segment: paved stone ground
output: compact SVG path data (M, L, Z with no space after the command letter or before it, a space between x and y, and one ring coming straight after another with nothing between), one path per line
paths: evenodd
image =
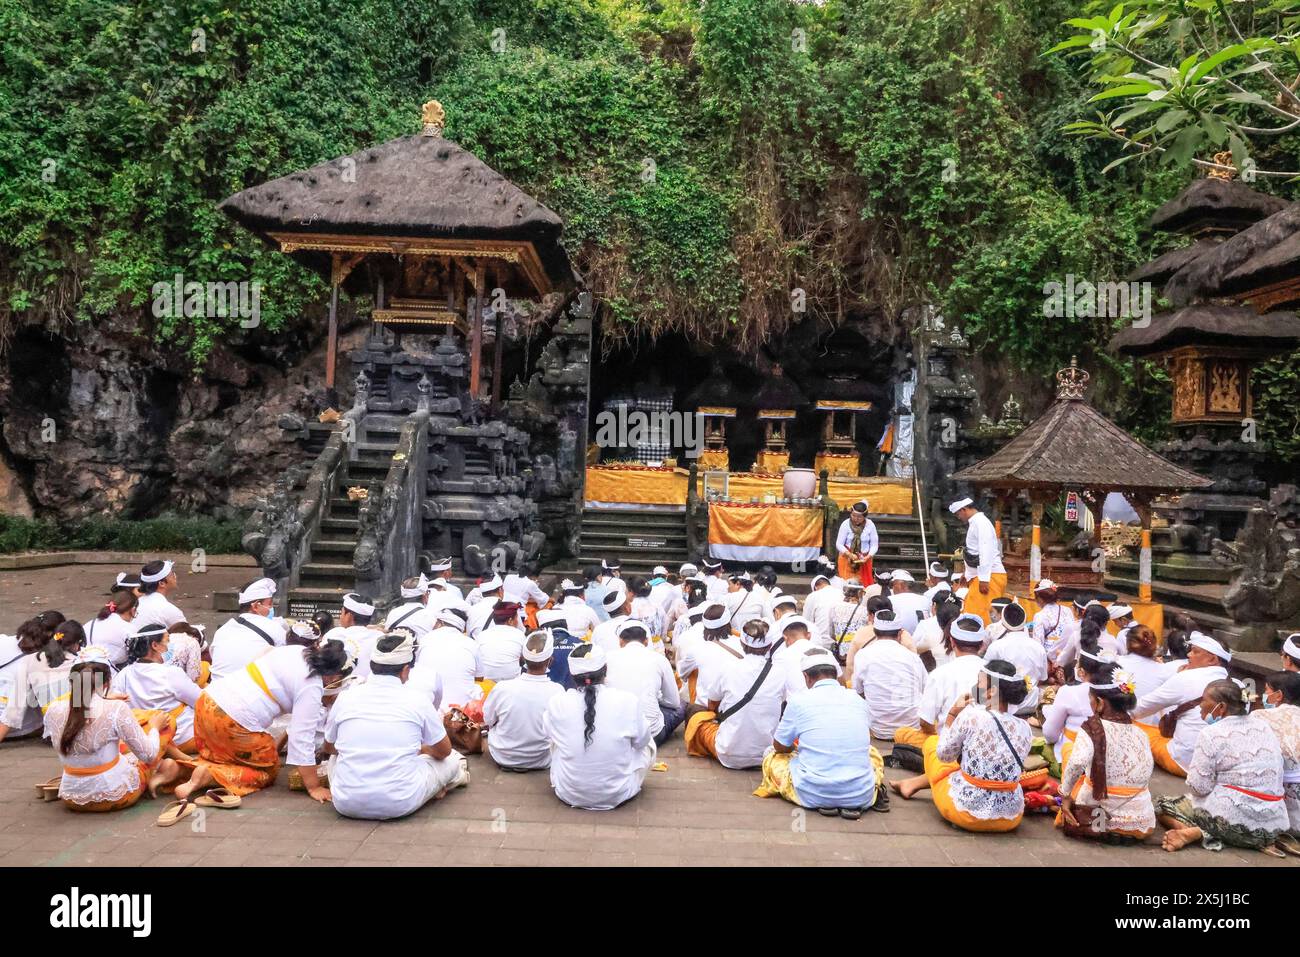
M145 800L130 810L108 815L79 815L38 799L32 786L58 773L58 762L47 744L32 740L0 743L0 865L173 865L402 865L923 865L1296 866L1255 853L1229 849L1216 854L1194 847L1172 855L1153 845L1130 848L1095 847L1060 837L1047 817L1030 817L1012 835L969 835L944 824L929 800L893 801L888 814L870 813L855 822L806 814L780 800L751 797L758 774L725 770L713 762L686 757L680 736L660 751L669 770L650 774L643 794L612 812L588 812L565 807L552 794L545 771L524 775L499 770L484 756L471 757L471 785L403 820L379 823L347 820L288 787L284 774L272 788L249 797L239 810L209 811L199 823L193 817L168 830L153 825L161 803ZM56 606L78 618L95 608L114 572L103 565L6 573L0 577L0 600L10 613L0 628L8 631L33 611ZM211 591L247 580L247 569L213 569L201 576L182 572L179 605L198 621L213 625L223 617L210 610ZM1161 794L1180 793L1180 782L1158 770L1152 789Z
M924 865L1295 866L1257 853L1229 849L1215 854L1196 847L1171 855L1154 845L1132 848L1094 847L1060 837L1046 817L1031 817L1013 835L969 835L945 825L929 800L893 801L888 814L870 813L855 822L806 814L778 799L761 800L748 793L758 782L757 773L729 771L712 762L687 757L679 738L660 751L669 770L650 774L643 794L612 812L588 812L565 807L551 794L546 773L501 772L484 756L471 757L471 784L406 819L388 822L352 821L288 788L284 774L272 788L249 797L239 810L215 811L164 830L153 825L161 803L146 800L126 811L107 815L76 815L57 803L42 803L31 786L57 773L58 763L47 745L31 740L0 745L0 865L176 865L637 865ZM1157 792L1175 793L1178 783L1158 771Z

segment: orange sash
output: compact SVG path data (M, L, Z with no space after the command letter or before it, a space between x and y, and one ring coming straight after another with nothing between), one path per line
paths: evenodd
M101 765L87 768L74 767L65 765L63 768L64 773L74 776L92 776L106 772L115 766L118 762L120 758L120 754L114 756L111 760Z
M1135 796L1143 792L1146 788L1140 787L1134 787L1120 786L1108 784L1107 789L1108 797L1130 797ZM1086 781L1091 789L1092 781L1085 775L1077 780L1070 794L1071 799L1076 799Z
M963 778L972 785L988 790L997 791L1012 791L1021 786L1019 779L1012 781L997 781L976 777L962 770L962 774Z
M1260 800L1271 802L1280 801L1284 799L1284 795L1279 794L1277 795L1261 792L1254 791L1246 788L1227 783L1226 787Z

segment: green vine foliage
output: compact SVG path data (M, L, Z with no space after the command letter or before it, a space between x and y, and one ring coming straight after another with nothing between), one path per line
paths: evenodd
M226 220L215 204L239 189L419 128L419 104L435 96L448 108L448 134L556 210L566 221L566 243L618 332L668 332L753 347L791 324L790 289L804 288L814 320L877 313L896 322L908 304L934 301L992 357L1039 376L1077 354L1108 381L1128 387L1136 374L1101 354L1111 321L1043 318L1043 284L1071 273L1099 281L1117 279L1155 253L1143 226L1150 211L1187 181L1176 170L1127 168L1102 176L1111 156L1103 143L1063 136L1060 128L1086 108L1087 80L1061 58L1044 56L1072 9L1068 0L831 0L819 5L777 0L356 0L167 0L143 5L64 0L0 0L0 324L124 316L201 365L215 343L241 335L235 318L154 319L149 288L179 271L205 280L260 279L265 331L291 326L323 297L322 282ZM1109 409L1126 421L1154 414L1138 390L1106 390Z

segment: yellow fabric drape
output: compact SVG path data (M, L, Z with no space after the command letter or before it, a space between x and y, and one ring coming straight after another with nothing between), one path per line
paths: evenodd
M823 524L823 513L821 509L789 506L725 504L716 502L709 505L709 543L751 546L821 547Z

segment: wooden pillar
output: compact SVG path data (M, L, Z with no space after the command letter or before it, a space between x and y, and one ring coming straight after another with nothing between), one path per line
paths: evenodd
M337 317L339 287L337 283L332 283L328 317L328 332L325 383L327 389L332 390L335 386L335 379L337 355L338 326Z
M469 389L471 397L478 398L481 378L481 359L483 332L482 311L485 277L483 264L476 261L473 269L474 293L471 304L470 379Z

